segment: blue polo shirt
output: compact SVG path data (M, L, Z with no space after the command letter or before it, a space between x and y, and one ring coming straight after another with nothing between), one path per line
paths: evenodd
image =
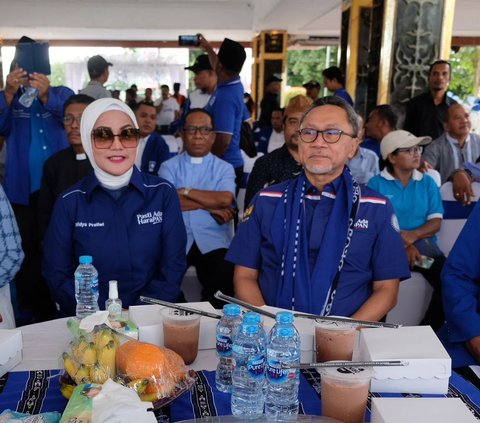
M235 197L235 175L233 166L210 153L202 158L193 158L185 152L161 164L159 176L171 182L176 188L189 187L200 190L219 191L230 191ZM187 242L186 251L188 252L195 241L202 254L221 248L228 248L232 238L232 232L229 224L219 225L207 210L200 209L182 212L187 234Z
M213 115L214 120L215 132L228 134L232 136L230 143L222 159L228 162L235 168L243 166L243 160L240 151L240 133L241 125L244 119L244 110L245 108L243 98L244 89L239 77L235 77L234 79L229 81L218 84L216 89L210 98L205 108L209 112Z
M398 230L398 225L390 203L383 197L365 187L361 187L361 197L350 245L339 280L337 290L330 315L352 316L372 294L372 282L390 279L403 279L411 277L403 245ZM246 211L247 218L239 227L225 259L242 266L259 270L259 286L267 305L276 306L275 300L278 270L282 260L282 245L274 245L272 231L284 230L277 227L273 228L271 224L276 207L283 198L283 193L289 182L284 182L264 189L253 199L251 209ZM327 186L322 193L309 184L306 188L305 207L310 269L319 250L321 241L335 197L335 190L338 180ZM305 309L304 305L295 301L295 309L301 311Z
M443 208L440 191L433 180L429 175L425 175L414 169L413 176L405 188L399 180L394 178L385 168L382 172L371 179L368 183L368 187L380 193L388 198L392 204L394 210L399 222L400 228L408 231L416 229L424 224L429 220L435 218L443 218Z
M124 307L137 304L141 295L174 302L178 299L181 283L186 266L185 244L186 236L177 194L171 183L152 175L141 173L134 167L129 186L120 193L117 200L101 186L93 173L60 195L55 205L44 243L43 273L47 281L54 299L60 306L61 314L74 315L76 306L73 275L80 255L91 255L99 274L99 305L103 310L108 294L108 280L118 280L119 295Z

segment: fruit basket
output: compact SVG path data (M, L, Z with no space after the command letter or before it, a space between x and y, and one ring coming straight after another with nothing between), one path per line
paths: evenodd
M155 408L161 407L172 401L190 388L194 382L195 374L193 370L188 371L182 358L172 350L125 337L106 325L96 326L92 332L86 333L78 328L78 324L72 319L67 323L70 329L75 336L62 356L63 366L66 372L60 378L60 387L62 395L69 399L76 385L88 383L102 384L110 378L117 383L135 390L141 399L153 403Z

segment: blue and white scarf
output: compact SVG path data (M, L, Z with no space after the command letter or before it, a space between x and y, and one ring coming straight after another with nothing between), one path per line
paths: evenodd
M353 233L354 221L357 213L360 200L360 188L351 175L349 170L345 166L337 191L336 196L313 269L310 271L308 256L308 240L305 211L305 192L307 181L304 173L289 182L283 194L283 199L276 208L273 218L272 227L272 237L282 257L281 266L278 272L275 302L278 307L323 315L328 315L331 310L340 275L351 239ZM283 231L279 229L283 222Z

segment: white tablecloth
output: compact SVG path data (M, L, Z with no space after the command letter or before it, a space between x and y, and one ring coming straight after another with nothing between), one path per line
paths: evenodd
M12 371L47 370L63 368L63 363L61 359L61 355L67 348L72 336L66 325L68 318L64 318L26 326L18 328L22 331L23 345L23 360ZM200 350L196 360L188 367L196 370L215 370L217 362L215 349Z

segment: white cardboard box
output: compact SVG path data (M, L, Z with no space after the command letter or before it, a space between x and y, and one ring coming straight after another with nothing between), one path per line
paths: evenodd
M371 423L395 423L418 422L453 423L475 423L477 420L460 398L372 398Z
M138 327L140 341L148 342L156 345L163 346L163 328L161 312L165 307L158 305L144 305L140 306L131 306L129 309L129 319L133 321ZM208 349L215 349L216 345L216 329L217 319L202 316L200 323L199 346L199 350ZM209 302L190 302L184 306L218 314L222 314L215 310Z
M426 394L446 394L451 373L451 359L442 344L433 331L430 326L412 326L410 327L401 327L397 329L383 328L376 328L362 329L360 333L358 351L354 355L354 359L363 360L404 360L408 362L408 366L396 367L374 367L375 375L370 386L372 392L384 392L399 393L404 392Z
M8 372L19 363L21 362L22 358L22 350L23 346L22 341L22 335L21 331L17 329L8 330L2 329L4 330L0 330L0 377Z

